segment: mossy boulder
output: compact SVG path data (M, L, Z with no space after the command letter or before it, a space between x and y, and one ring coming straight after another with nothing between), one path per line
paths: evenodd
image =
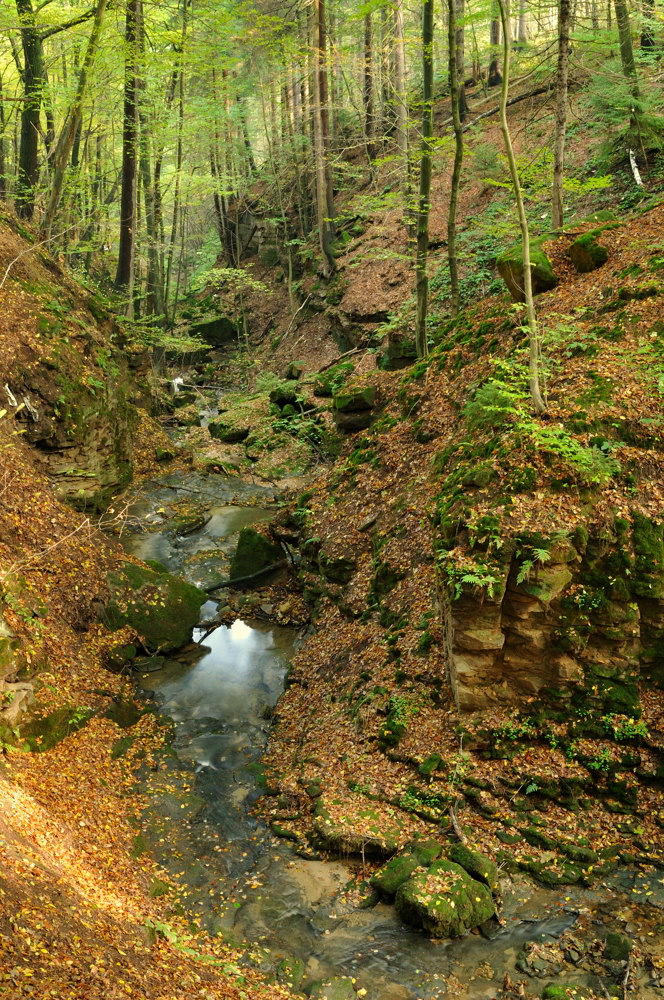
M213 347L219 347L224 345L235 339L238 335L237 327L227 318L222 316L218 316L213 318L202 321L192 326L191 332L195 337L199 337L207 344Z
M375 387L369 385L364 387L358 387L346 389L335 394L333 398L333 407L336 412L341 413L353 413L371 410L375 404L376 396L376 392Z
M442 844L434 840L429 840L410 845L400 854L391 859L373 875L370 881L372 885L383 897L392 898L403 883L407 881L418 868L428 868L442 853Z
M324 792L316 801L313 824L316 835L325 847L342 855L353 854L378 857L389 857L404 847L407 841L407 818L396 815L392 809L358 794L351 794L344 800Z
M245 426L235 425L220 419L209 422L208 429L211 437L226 443L239 443L245 440L249 436L250 428Z
M633 591L637 596L660 600L664 598L664 524L656 524L636 510L633 514L633 540L636 559L635 573L632 583Z
M402 884L396 893L395 906L403 921L426 931L434 937L440 938L461 936L490 919L495 913L494 903L487 886L475 880L460 866L450 861L437 861L426 872L414 875Z
M141 636L147 650L151 652L166 652L178 649L190 639L191 631L199 621L201 607L207 598L206 592L167 572L161 572L132 563L126 562L121 570L109 574L107 578L111 593L110 598L101 620L112 632L128 624Z
M461 866L472 878L483 883L493 892L498 886L498 870L496 864L480 852L473 849L464 844L456 843L448 851L449 860Z
M406 331L397 330L389 333L385 347L381 355L379 364L382 369L390 371L404 368L413 364L417 357L416 347L414 337Z
M246 527L241 530L236 551L231 562L230 573L230 580L242 579L259 573L283 559L283 551L279 545L253 527Z
M314 1000L355 1000L355 989L352 979L345 977L341 977L328 981L317 981L312 984L308 995Z
M502 253L497 260L497 269L508 289L513 300L519 302L525 302L523 252L522 244L517 244ZM553 270L550 260L537 242L530 245L530 261L532 280L533 294L537 295L556 287L558 283L558 279Z
M569 255L578 273L588 273L602 266L608 260L608 251L597 241L602 230L593 230L578 237L571 245L569 249Z

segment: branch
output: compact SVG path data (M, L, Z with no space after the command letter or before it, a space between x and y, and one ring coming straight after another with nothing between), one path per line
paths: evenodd
M548 85L537 88L526 93L510 99L506 102L506 106L511 106L523 100L550 92L550 88ZM496 106L474 118L474 119L463 127L463 132L467 131L480 121L497 113L500 111L500 106Z
M40 32L40 39L44 41L56 34L78 25L92 18L95 14L97 8L94 8L61 25L46 29Z

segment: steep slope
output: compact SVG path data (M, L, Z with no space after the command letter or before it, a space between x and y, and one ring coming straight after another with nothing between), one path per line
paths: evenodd
M542 417L532 416L525 387L525 342L519 311L500 295L436 330L433 355L406 372L372 372L353 384L375 386L377 403L372 427L353 436L338 465L299 500L283 530L299 533L304 591L316 604L316 631L297 656L273 736L269 760L285 799L273 801L271 815L281 824L298 809L292 828L333 849L389 853L425 826L457 828L511 869L522 868L549 884L592 882L623 858L662 863L662 638L664 634L663 447L660 382L662 376L661 275L663 206L659 206L603 234L609 261L590 274L577 274L566 257L573 234L546 245L562 283L538 299L544 337L549 409ZM569 861L584 836L590 840L585 861Z
M126 626L112 632L102 625L114 590L114 625L136 605L143 616L162 608L166 575L143 571L100 532L93 515L136 468L150 468L157 446L169 441L135 404L147 402L130 373L138 361L113 322L86 291L61 273L58 264L4 226L0 232L0 396L0 780L0 995L8 1000L31 997L88 998L229 998L279 995L236 967L237 954L195 933L160 870L143 855L136 831L144 800L134 792L140 767L157 769L169 733L134 698L117 651L141 647L136 629ZM150 584L124 601L115 580L126 578L128 567ZM193 590L195 621L204 596ZM187 790L172 789L186 807Z

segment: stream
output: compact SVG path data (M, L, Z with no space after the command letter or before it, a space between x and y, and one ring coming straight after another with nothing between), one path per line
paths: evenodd
M513 974L520 949L527 940L552 941L575 922L578 914L607 898L607 889L569 888L559 895L519 879L505 885L503 920L488 937L474 933L461 940L435 942L403 925L389 904L359 910L347 890L354 876L352 862L313 860L297 856L292 845L275 837L250 811L260 794L260 757L268 738L271 715L282 691L287 664L303 635L294 629L267 624L248 617L209 631L195 631L192 645L172 657L161 670L138 676L139 694L156 701L160 713L172 721L175 740L156 773L146 769L143 788L152 803L143 819L141 845L171 874L189 911L212 933L219 933L231 944L251 941L251 962L305 991L314 981L340 976L355 977L369 1000L405 1000L445 995L443 978L453 973L464 985L464 998L484 1000L497 996L505 971ZM272 516L276 491L221 475L188 474L163 478L147 488L131 507L132 528L121 538L126 549L144 559L155 559L196 584L216 580L227 565L241 527ZM192 496L208 505L205 512L169 518L169 508ZM202 607L201 620L213 620L219 604L211 600ZM592 975L576 971L575 983L594 982Z

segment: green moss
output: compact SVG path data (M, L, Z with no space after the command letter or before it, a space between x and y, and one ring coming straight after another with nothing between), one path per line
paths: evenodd
M597 229L585 233L578 237L571 245L569 249L569 255L578 273L588 273L602 266L608 260L608 251L598 242L598 238L604 229Z
M442 761L441 755L437 753L434 753L421 763L418 768L418 772L422 778L430 778L436 770L438 770Z
M111 592L110 600L102 617L102 623L114 631L126 625L132 626L143 639L148 651L172 651L182 646L190 638L192 629L199 621L201 607L207 597L206 593L177 577L127 562L121 571L109 574L107 579Z
M231 580L239 579L259 573L268 567L280 561L283 557L283 552L280 546L252 527L246 527L241 530L236 551L231 562L230 573Z
M664 525L655 523L638 512L633 512L633 541L636 558L635 563L636 574L632 584L633 591L637 596L659 599L664 598Z
M525 298L523 272L523 249L520 243L505 251L497 258L496 266L508 289L514 301L524 302ZM533 294L538 294L556 287L558 279L553 270L550 260L537 241L532 241L530 248L530 259L532 278Z
M413 876L401 885L396 894L395 904L397 911L403 920L423 929L435 937L455 937L460 936L490 919L496 912L488 887L471 878L463 868L449 861L438 861L433 864L428 872Z
M498 887L498 870L496 864L479 852L461 843L453 844L448 853L448 858L453 862L459 865L473 878L489 887L493 891Z
M369 410L375 405L376 393L375 387L371 386L366 386L362 388L348 389L334 395L333 400L333 407L337 412L346 413Z

